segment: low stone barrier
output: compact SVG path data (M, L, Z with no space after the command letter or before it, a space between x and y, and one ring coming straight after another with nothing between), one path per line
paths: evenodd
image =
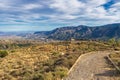
M109 54L107 57L108 59L116 69L120 72L120 69L114 62L110 57Z

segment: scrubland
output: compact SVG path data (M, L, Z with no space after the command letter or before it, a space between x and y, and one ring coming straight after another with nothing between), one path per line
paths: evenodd
M8 41L1 40L0 42L0 78L2 80L60 80L67 75L68 70L69 70L80 55L88 52L95 51L101 51L112 50L116 50L116 47L113 47L113 43L109 44L108 42L98 41L66 41L48 42L43 42L37 41L39 42L33 41L16 41L6 40ZM118 50L119 50L118 46L117 49ZM3 56L1 56L1 55L5 55Z

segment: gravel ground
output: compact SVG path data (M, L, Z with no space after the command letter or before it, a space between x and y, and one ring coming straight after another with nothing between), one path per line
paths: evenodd
M109 54L109 52L101 51L97 51L99 52L94 52L86 54L80 57L74 65L72 69L70 71L67 77L64 79L62 80L120 80L120 78L118 76L114 76L116 75L116 70L111 69L107 63L109 62L104 58Z

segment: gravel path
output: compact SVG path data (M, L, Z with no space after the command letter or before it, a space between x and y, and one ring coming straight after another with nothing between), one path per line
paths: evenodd
M108 65L107 62L108 61L104 58L110 53L102 51L100 53L100 51L98 52L94 52L86 54L80 57L77 61L73 67L70 71L68 77L65 79L63 80L118 80L117 78L119 77L115 77L113 76L117 73L116 72L115 70L111 70Z

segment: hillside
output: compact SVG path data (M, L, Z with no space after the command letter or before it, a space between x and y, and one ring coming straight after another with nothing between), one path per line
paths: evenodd
M64 77L67 76L67 73L72 66L80 55L90 52L95 51L113 50L112 46L107 43L102 42L90 41L86 41L68 42L69 41L60 42L44 43L36 41L28 41L24 40L20 41L16 40L10 40L4 41L6 40L0 40L0 80L60 80Z
M115 23L117 24L111 24L100 26L90 26L92 27L82 25L78 26L73 26L58 28L51 31L37 32L34 33L34 37L32 34L32 38L34 38L35 35L38 39L39 38L44 37L49 39L60 40L68 40L72 38L77 39L99 39L106 40L112 38L118 38L116 39L120 38L120 32L119 34L120 30L120 23Z

